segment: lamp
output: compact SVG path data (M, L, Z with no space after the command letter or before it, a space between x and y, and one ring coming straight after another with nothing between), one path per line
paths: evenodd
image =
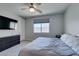
M30 12L34 12L36 10L32 7L30 7L29 10Z

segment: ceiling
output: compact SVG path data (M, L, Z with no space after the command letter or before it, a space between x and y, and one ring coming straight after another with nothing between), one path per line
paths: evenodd
M39 9L43 12L41 13L36 12L32 13L28 11L30 10L23 10L20 8L25 7L24 3L0 3L0 10L2 8L6 10L7 12L7 10L18 15L25 17L29 17L33 16L42 15L51 14L60 13L64 12L69 5L68 3L41 3L41 4L38 9Z

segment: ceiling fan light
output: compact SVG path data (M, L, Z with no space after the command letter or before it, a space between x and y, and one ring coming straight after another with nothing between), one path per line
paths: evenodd
M34 12L36 10L34 8L30 8L29 10L30 12Z

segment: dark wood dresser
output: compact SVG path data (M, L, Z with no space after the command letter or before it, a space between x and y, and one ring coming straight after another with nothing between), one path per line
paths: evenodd
M20 35L13 35L15 36L11 36L0 38L0 52L11 47L15 45L20 44Z

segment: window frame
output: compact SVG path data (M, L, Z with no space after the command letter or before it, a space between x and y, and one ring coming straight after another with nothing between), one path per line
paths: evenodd
M43 33L50 33L50 23L48 21L49 29L48 27L48 32L43 32L42 29L43 29L42 24L45 24L43 23L34 23L33 26L33 33L37 33L35 34L40 33L38 34ZM34 24L40 24L41 25L40 30L40 32L35 32L34 29Z

